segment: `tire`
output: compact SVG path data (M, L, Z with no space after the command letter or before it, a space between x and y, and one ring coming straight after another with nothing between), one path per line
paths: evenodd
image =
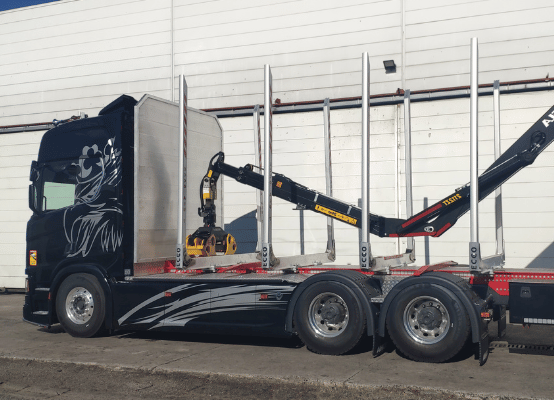
M59 321L66 332L75 337L91 337L101 332L104 328L105 316L105 297L104 292L98 281L93 275L87 274L75 274L69 276L63 281L58 290L56 297L56 310Z
M456 355L464 346L469 336L470 330L470 322L468 314L464 306L455 294L441 286L429 284L417 284L407 288L398 294L391 303L386 319L388 331L391 338L399 351L412 360L426 362L444 362Z
M294 325L299 337L309 350L316 353L330 355L340 355L346 353L357 345L366 329L366 319L360 302L353 291L346 286L336 282L322 281L313 284L304 290L297 302L294 315Z

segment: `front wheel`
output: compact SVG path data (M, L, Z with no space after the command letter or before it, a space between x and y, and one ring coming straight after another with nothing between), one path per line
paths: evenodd
M336 355L343 354L354 348L361 338L366 328L366 320L360 303L353 291L344 285L336 282L322 281L314 284L305 289L298 299L294 315L294 324L299 337L309 350L319 354Z
M459 352L467 341L470 331L470 323L467 311L456 295L449 290L441 286L428 284L418 284L407 288L396 296L392 302L386 318L389 333L398 350L408 357L416 361L435 362L442 362L451 358Z
M103 290L98 281L93 275L87 274L74 274L66 278L59 287L56 298L56 310L59 321L66 332L75 337L91 337L100 332L104 326L105 314L105 296Z

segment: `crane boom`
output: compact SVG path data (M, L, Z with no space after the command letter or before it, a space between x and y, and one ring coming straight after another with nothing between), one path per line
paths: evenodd
M460 217L468 211L470 206L470 187L468 183L434 204L406 220L370 214L370 233L382 237L440 236L454 225ZM533 163L536 158L554 139L554 105L485 171L479 176L479 202L486 197L521 169ZM310 210L330 217L361 229L361 208L318 192L298 183L282 174L274 173L272 191L274 196L297 205L299 209ZM207 172L203 179L200 192L201 204L199 215L204 218L205 227L215 227L215 207L216 185L220 175L225 175L241 183L260 190L264 189L263 174L256 172L251 164L238 168L224 162L224 152L219 152L212 158Z

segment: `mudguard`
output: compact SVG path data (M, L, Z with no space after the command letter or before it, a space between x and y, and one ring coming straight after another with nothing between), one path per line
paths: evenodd
M50 294L48 303L49 321L50 325L57 321L57 315L55 318L55 308L54 303L57 293L57 291L64 279L73 274L82 273L86 273L95 276L104 291L106 302L106 310L105 321L107 329L113 329L113 304L111 288L106 277L98 266L91 264L81 264L77 265L73 265L65 266L56 273L50 287Z
M412 276L402 280L391 289L381 307L379 317L377 333L380 337L385 337L386 333L386 317L390 306L395 297L406 288L414 284L428 283L444 287L454 293L464 306L469 316L471 324L472 339L473 343L479 343L479 356L481 365L485 363L488 352L488 325L480 318L481 312L486 311L487 305L487 301L478 296L464 279L446 272L431 272L418 276Z
M367 319L367 335L370 336L374 335L378 311L374 304L371 302L371 298L381 294L380 290L370 276L367 276L357 271L349 270L339 270L335 271L329 271L317 274L310 277L303 282L295 289L289 302L285 322L285 331L293 334L293 316L296 304L300 296L305 289L315 283L323 281L331 281L343 284L354 291L362 306Z

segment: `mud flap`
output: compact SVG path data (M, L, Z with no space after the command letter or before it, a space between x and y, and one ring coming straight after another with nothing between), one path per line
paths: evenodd
M498 339L503 338L506 334L507 325L506 314L506 307L507 306L503 305L498 307L498 311L499 315L497 319L498 321Z
M480 366L483 366L486 362L488 358L489 354L489 338L488 331L486 331L481 333L481 338L479 342L479 354L478 354Z
M389 342L388 337L388 336L383 337L378 334L378 332L374 332L373 337L373 347L372 349L373 357L377 357L383 354L385 351Z

